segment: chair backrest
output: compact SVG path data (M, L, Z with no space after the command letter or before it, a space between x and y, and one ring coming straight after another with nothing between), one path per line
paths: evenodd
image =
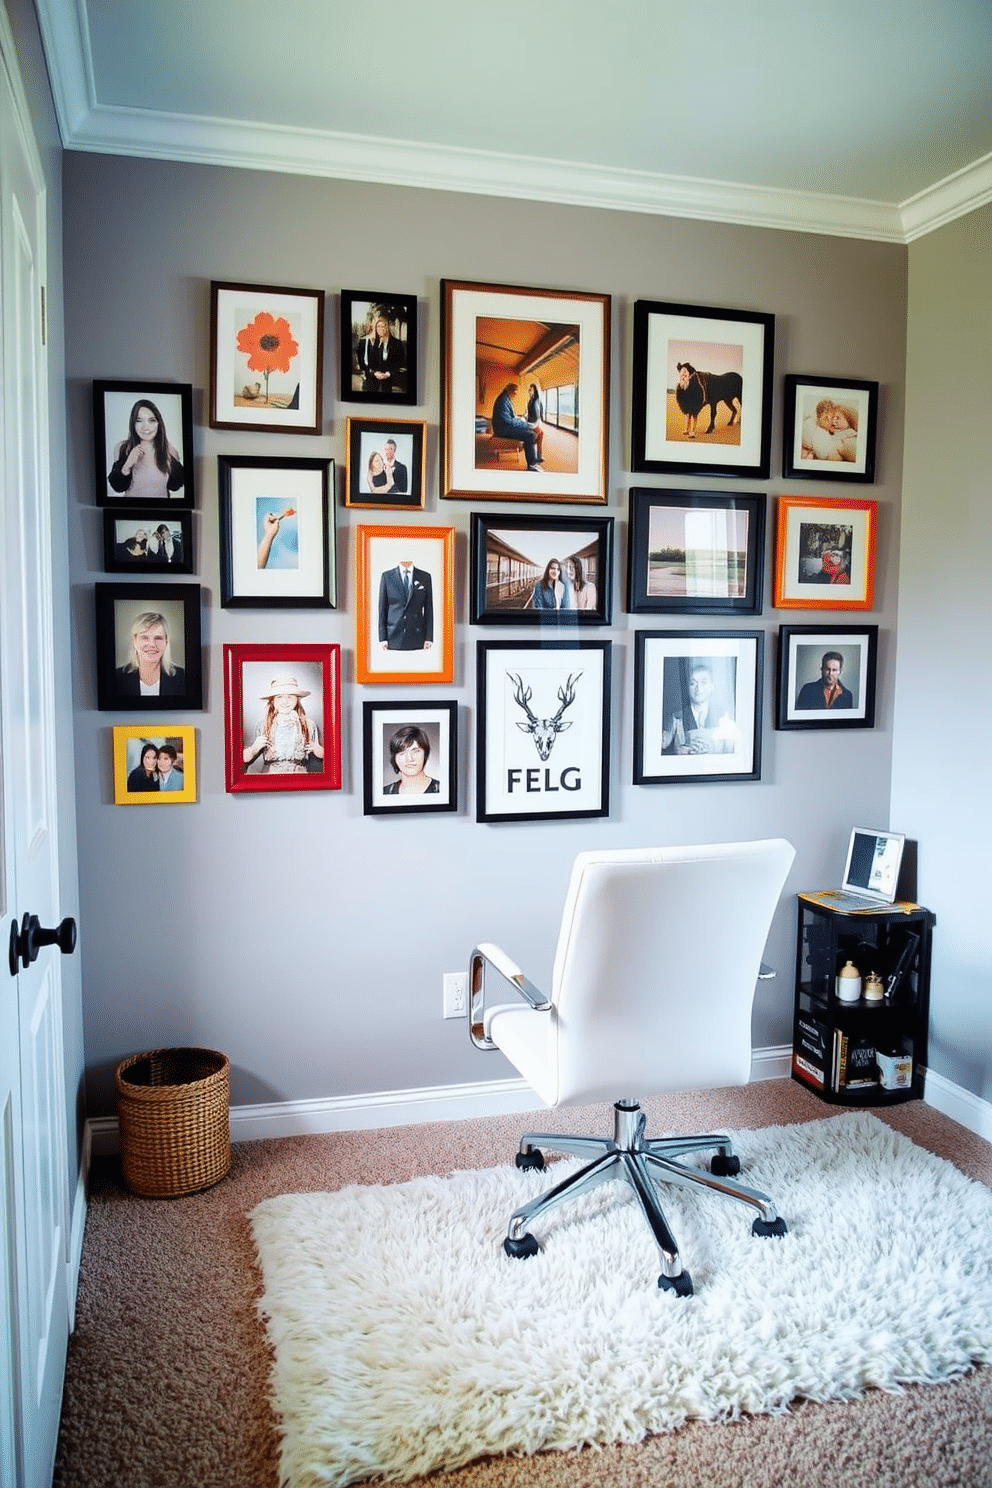
M564 909L553 974L548 1052L557 1069L557 1103L646 1096L675 1090L743 1084L749 1079L751 1055L751 1009L763 951L773 915L796 852L786 840L776 839L755 842L581 853L575 862Z

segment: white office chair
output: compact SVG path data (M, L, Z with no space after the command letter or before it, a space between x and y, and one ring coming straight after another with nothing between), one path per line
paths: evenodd
M769 1196L733 1181L741 1166L727 1135L713 1134L647 1140L639 1096L746 1083L750 1077L752 1001L770 923L795 854L788 841L776 839L745 843L581 853L575 862L563 912L549 998L544 996L505 953L491 944L478 945L470 960L471 1035L478 1048L499 1048L549 1107L612 1099L615 1113L612 1139L525 1132L516 1159L517 1167L544 1168L541 1146L591 1159L584 1168L512 1213L503 1249L512 1257L535 1255L538 1243L525 1226L554 1205L615 1178L631 1184L658 1247L662 1268L658 1286L688 1297L694 1289L658 1200L657 1185L705 1186L757 1208L753 1234L784 1235L786 1227ZM490 965L514 987L522 1001L485 1008L486 965ZM709 1171L677 1161L680 1156L715 1149Z

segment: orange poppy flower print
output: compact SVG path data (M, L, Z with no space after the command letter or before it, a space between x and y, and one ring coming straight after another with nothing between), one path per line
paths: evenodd
M262 311L257 314L252 322L238 332L237 341L238 351L248 356L248 369L268 374L274 371L289 373L291 359L298 354L299 347L291 332L288 320L284 317L274 317L270 312Z

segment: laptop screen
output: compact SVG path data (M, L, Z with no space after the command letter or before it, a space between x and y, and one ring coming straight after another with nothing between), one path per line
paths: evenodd
M904 844L904 834L868 829L855 828L852 832L843 886L845 890L877 896L890 904L895 899Z

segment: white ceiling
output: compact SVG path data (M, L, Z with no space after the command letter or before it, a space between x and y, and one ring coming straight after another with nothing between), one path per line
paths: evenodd
M35 0L66 148L245 166L906 241L992 198L992 0L641 0L207 0Z

